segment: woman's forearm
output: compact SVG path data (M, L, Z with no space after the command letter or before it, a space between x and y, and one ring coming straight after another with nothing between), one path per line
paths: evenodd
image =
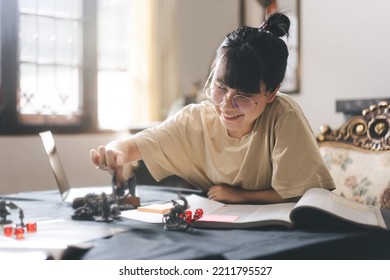
M123 153L125 158L125 163L141 160L141 155L136 144L134 140L131 137L126 139L120 140L115 140L107 144L106 147L107 150L119 151Z
M259 204L280 203L284 202L297 201L297 198L283 199L276 191L272 189L264 190L245 190L237 187L233 187L225 184L219 184L211 187L208 192L208 197L214 200L229 203L246 203Z

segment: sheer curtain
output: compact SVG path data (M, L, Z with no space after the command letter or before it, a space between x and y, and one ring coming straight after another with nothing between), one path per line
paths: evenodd
M131 27L132 41L134 43L129 47L132 49L129 61L130 89L134 106L133 105L132 123L137 124L163 120L165 117L170 105L180 94L178 63L178 0L149 0L137 1L132 1Z

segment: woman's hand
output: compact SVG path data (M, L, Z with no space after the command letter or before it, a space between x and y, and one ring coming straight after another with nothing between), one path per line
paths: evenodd
M214 200L227 203L238 203L245 202L243 194L245 191L238 187L234 187L224 184L219 184L211 187L208 192L208 198Z
M116 140L111 142L105 146L99 146L98 149L92 149L90 152L90 157L92 162L97 169L108 171L112 175L116 172L116 185L120 186L124 180L125 180L133 174L133 163L141 159L140 153L135 143L131 137L123 140Z
M122 151L118 151L108 148L104 146L99 146L97 150L93 149L90 152L90 157L92 162L96 168L109 172L112 176L116 171L116 180L120 185L124 180L123 169L125 162L124 158L124 154Z

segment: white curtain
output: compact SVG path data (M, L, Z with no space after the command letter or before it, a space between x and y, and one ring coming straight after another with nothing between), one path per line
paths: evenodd
M129 47L132 49L129 63L130 67L131 94L135 104L132 117L133 123L137 124L163 120L166 116L168 110L173 101L180 96L178 61L178 0L136 0L132 1L131 28L132 43Z

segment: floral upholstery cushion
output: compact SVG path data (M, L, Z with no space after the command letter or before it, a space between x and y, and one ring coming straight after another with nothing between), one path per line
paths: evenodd
M336 187L335 192L349 199L357 201L368 205L372 205L381 208L390 209L390 151L377 153L373 152L368 152L330 145L320 145L320 150L324 160L334 180Z

